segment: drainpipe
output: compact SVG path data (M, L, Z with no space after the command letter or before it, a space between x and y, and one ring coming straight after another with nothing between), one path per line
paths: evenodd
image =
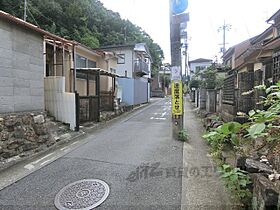
M72 58L73 60L73 92L77 91L76 90L76 49L74 44L73 46Z
M54 57L53 55L53 62L54 76L57 76L57 67L56 69L57 65L57 59L56 46L56 42L54 39L53 53Z
M44 38L43 43L43 63L44 77L46 77L46 42Z

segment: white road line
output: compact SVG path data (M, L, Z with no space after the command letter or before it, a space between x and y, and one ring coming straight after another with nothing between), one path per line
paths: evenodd
M153 118L156 120L166 120L166 118Z
M33 162L32 163L32 164L36 164L43 160L44 159L54 154L55 153L51 153Z
M152 120L155 118L153 117L149 118Z
M70 145L74 145L78 143L77 140L76 142L74 142Z
M45 161L40 164L42 166L49 162L54 160L55 158L54 157Z
M67 149L69 147L66 146L62 148L59 150L63 151Z
M166 112L165 112L161 114L161 117L163 117L168 113Z
M24 166L24 168L30 170L34 169L34 165L32 164L28 164Z

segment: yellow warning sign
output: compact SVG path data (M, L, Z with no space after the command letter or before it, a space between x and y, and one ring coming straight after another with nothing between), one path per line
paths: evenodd
M182 115L183 113L183 102L182 85L182 81L172 81L172 114L175 115Z

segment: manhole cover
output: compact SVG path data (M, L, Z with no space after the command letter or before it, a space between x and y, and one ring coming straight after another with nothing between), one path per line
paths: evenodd
M87 179L83 180L77 181L66 186L59 191L55 198L55 206L60 210L90 210L98 206L105 201L109 194L109 186L104 181L95 179Z

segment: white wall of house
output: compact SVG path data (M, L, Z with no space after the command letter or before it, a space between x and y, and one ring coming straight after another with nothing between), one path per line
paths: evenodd
M195 73L198 66L199 67L200 67L205 69L210 66L211 66L212 62L200 62L198 63L190 63L190 70Z
M37 110L44 110L44 70L43 47L43 36L29 30L0 18L0 113Z
M134 54L132 50L130 49L121 49L119 50L114 50L114 52L118 55L124 55L124 60L122 61L123 60L119 58L117 64L116 69L116 73L121 76L131 78L133 77L133 68Z

